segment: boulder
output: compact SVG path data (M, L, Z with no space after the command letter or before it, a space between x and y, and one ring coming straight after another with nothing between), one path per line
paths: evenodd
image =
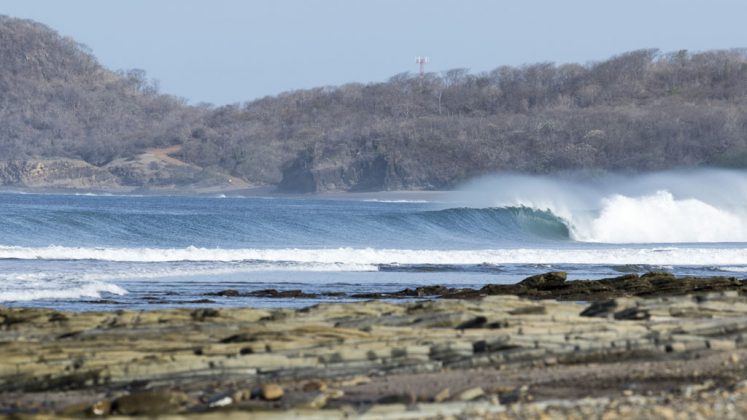
M549 290L565 286L565 282L568 274L564 272L549 272L546 273L529 277L519 282L519 285L532 289L545 290Z
M269 401L273 401L278 400L283 397L284 393L284 389L277 384L271 383L269 384L263 384L260 389L260 397L264 400Z

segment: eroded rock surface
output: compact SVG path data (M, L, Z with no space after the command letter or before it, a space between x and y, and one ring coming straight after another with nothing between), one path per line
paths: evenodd
M717 414L729 404L734 414L747 414L743 381L747 375L747 300L735 291L644 299L631 297L588 303L522 299L514 296L491 296L471 300L443 299L397 303L373 301L351 304L323 304L300 310L218 309L65 313L53 310L0 308L0 406L5 413L110 413L119 414L202 413L239 414L247 410L261 416L384 416L393 418L417 411L424 417L480 414L509 418L547 414L559 416L606 413L655 417L655 406L674 410L703 409ZM568 283L546 275L534 285L554 288Z

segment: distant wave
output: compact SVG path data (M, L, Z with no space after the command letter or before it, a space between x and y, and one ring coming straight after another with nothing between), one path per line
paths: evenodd
M41 260L91 260L121 262L178 262L183 261L206 262L250 262L259 266L266 264L265 269L281 269L288 266L298 270L333 271L365 271L382 265L405 264L409 265L424 264L456 265L465 264L604 264L619 265L634 264L657 265L747 265L747 249L722 247L666 247L644 248L627 247L613 248L565 248L557 249L535 248L465 250L424 250L402 249L346 248L320 249L230 249L189 247L176 249L144 248L96 248L51 246L47 247L26 247L0 246L0 259Z
M361 201L367 202L386 203L395 203L397 204L402 203L421 204L425 203L429 203L429 201L425 200L418 200L412 199L414 200L402 199L365 199Z

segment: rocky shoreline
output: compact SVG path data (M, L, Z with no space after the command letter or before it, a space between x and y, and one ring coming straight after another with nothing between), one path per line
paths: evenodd
M422 297L398 302L376 299L349 304L321 304L299 310L210 308L149 311L63 312L50 309L0 308L0 414L37 416L151 415L173 413L204 418L251 415L257 418L440 418L445 416L507 418L674 418L680 415L719 418L739 418L747 415L747 309L742 280L678 278L659 273L582 285L566 281L563 273L545 273L512 286L475 290L412 290L402 295Z
M336 291L320 293L307 292L299 289L287 290L268 289L246 292L235 289L228 289L205 293L205 297L217 297L294 298L315 299L331 297L338 297L354 299L402 299L425 298L456 299L477 299L489 296L514 296L531 299L554 299L564 301L585 301L592 302L621 297L661 297L720 291L734 291L747 294L747 281L731 277L676 277L670 272L650 272L640 275L631 273L617 277L597 280L579 280L567 281L567 274L563 272L549 272L529 277L515 284L488 284L479 289L469 288L456 288L437 285L409 288L393 292L355 293L350 294Z

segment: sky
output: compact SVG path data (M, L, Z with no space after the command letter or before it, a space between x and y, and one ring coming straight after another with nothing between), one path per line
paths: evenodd
M602 60L622 52L644 48L658 48L663 51L720 49L747 47L747 0L733 0L415 0L0 0L0 14L36 20L90 47L100 62L112 70L140 68L159 82L161 91L188 99L192 103L207 102L218 105L246 101L291 90L349 83L383 81L400 72L418 72L415 57L423 54L431 59L425 71L438 72L465 67L474 72L488 71L502 65L519 65L538 62L585 63Z

